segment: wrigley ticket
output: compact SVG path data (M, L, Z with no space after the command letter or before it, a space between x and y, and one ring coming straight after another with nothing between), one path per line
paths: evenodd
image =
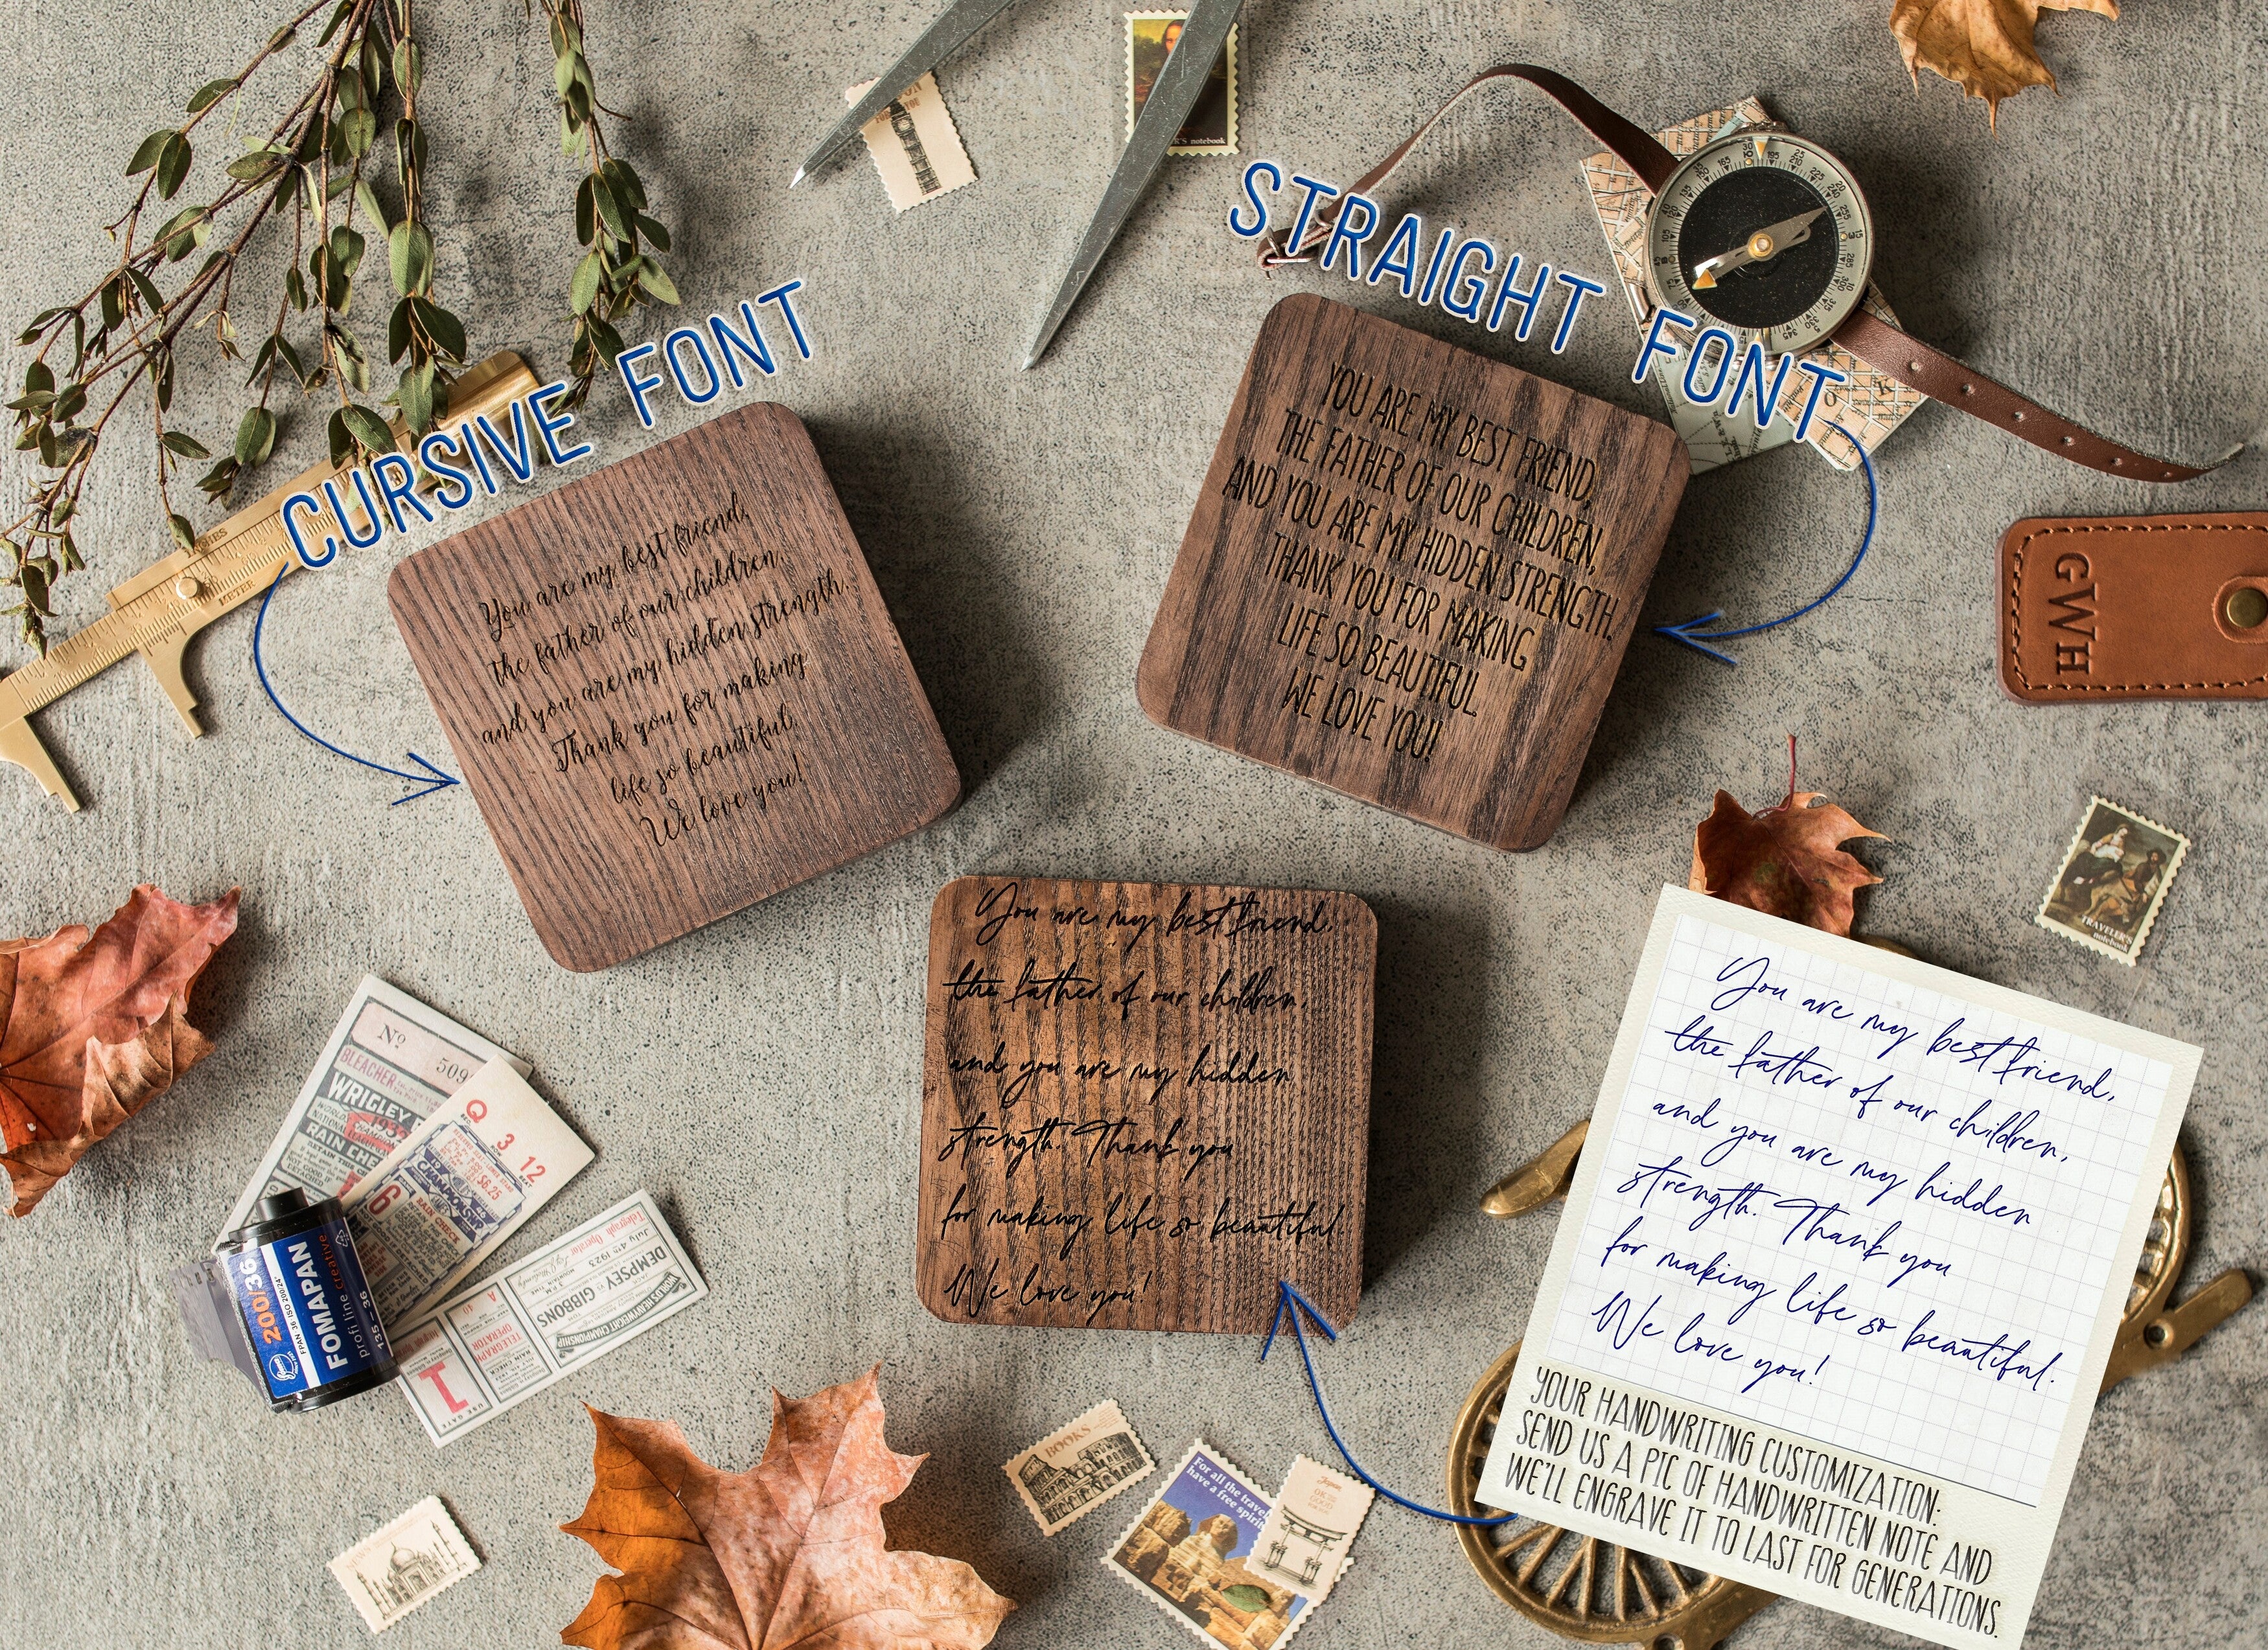
M407 1322L469 1272L593 1159L593 1153L506 1061L489 1061L358 1184L347 1204L347 1219L380 1316L388 1323Z
M225 1232L241 1228L260 1197L298 1187L313 1200L347 1194L485 1063L501 1059L524 1076L529 1065L380 979L364 977L278 1131L222 1228Z
M640 1191L519 1263L449 1299L431 1314L392 1337L403 1388L433 1443L446 1444L702 1298L708 1290L648 1194Z

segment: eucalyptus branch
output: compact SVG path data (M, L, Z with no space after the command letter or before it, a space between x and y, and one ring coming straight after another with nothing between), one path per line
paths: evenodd
M396 438L379 407L394 405L414 441L446 413L452 378L468 357L464 326L441 302L425 193L427 142L418 111L425 70L412 0L314 0L292 14L233 74L208 83L188 100L182 122L149 133L125 167L135 191L107 230L118 247L112 269L80 298L34 316L18 341L33 350L13 401L18 451L36 452L40 470L26 508L0 531L0 587L14 587L22 635L44 653L55 583L85 565L72 530L93 461L129 396L148 385L158 505L176 544L193 547L196 530L172 496L177 466L214 456L172 419L180 348L187 334L207 325L223 361L245 359L232 310L239 268L263 227L290 223L290 246L273 319L251 355L243 387L258 397L242 409L232 445L195 482L215 504L272 456L280 426L271 402L280 378L309 397L331 388L327 444L334 463L392 451ZM572 400L580 402L600 367L623 346L613 325L637 303L676 302L676 292L651 251L669 248L633 170L609 153L584 46L582 0L537 0L550 26L563 152L586 160L574 214L583 254L569 286L574 327ZM313 77L268 131L224 167L225 180L205 203L181 206L152 231L145 223L185 189L207 118L284 54L327 6ZM349 318L370 238L382 238L394 298L387 322L387 362L396 369L393 391L372 405L372 364ZM390 221L372 183L381 163L391 163L401 209ZM168 273L202 250L208 256L167 293Z

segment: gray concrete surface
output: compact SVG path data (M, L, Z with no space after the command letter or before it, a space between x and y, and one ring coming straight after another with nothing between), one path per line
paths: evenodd
M996 1463L1100 1397L1116 1396L1162 1459L1200 1430L1264 1483L1325 1441L1294 1367L1255 1365L1253 1340L948 1328L917 1306L911 1262L925 912L943 881L972 869L1327 885L1361 893L1382 922L1367 1294L1327 1371L1340 1419L1369 1463L1411 1492L1437 1492L1448 1424L1471 1381L1523 1325L1551 1224L1484 1221L1482 1189L1589 1108L1656 888L1685 876L1690 831L1720 782L1755 805L1777 797L1792 730L1806 778L1889 836L1861 925L1953 966L2205 1045L2186 1138L2204 1210L2191 1278L2264 1261L2263 710L2242 704L2019 708L1992 678L1992 549L2018 516L2268 503L2268 459L2162 493L2080 472L1931 407L1883 452L1881 539L1848 592L1795 628L1742 643L1737 671L1640 634L1561 833L1540 853L1499 857L1150 727L1130 691L1137 654L1252 334L1275 297L1312 286L1646 411L1621 317L1605 312L1562 358L1307 271L1263 280L1221 226L1235 173L1219 160L1174 161L1040 370L1013 366L1108 172L1123 114L1122 7L1063 0L1011 11L942 77L980 181L894 219L864 158L791 195L784 183L804 147L925 16L929 0L725 6L594 0L593 55L700 312L799 275L819 353L773 392L808 420L965 774L967 802L929 832L610 973L566 975L541 952L465 791L391 810L392 788L284 729L253 680L248 608L207 634L190 670L211 730L189 744L136 666L106 675L39 722L89 807L74 818L0 770L0 933L100 918L140 879L192 898L243 884L243 922L199 998L219 1052L0 1236L0 1640L11 1646L347 1646L364 1637L323 1560L429 1492L450 1502L488 1566L391 1633L399 1649L550 1643L600 1566L557 1526L582 1505L591 1436L578 1404L677 1419L706 1457L737 1469L762 1448L769 1402L882 1364L893 1444L931 1459L888 1521L898 1542L967 1558L1020 1603L1001 1646L1173 1645L1177 1632L1096 1568L1120 1510L1041 1541ZM1512 55L1562 66L1642 119L1757 92L1853 163L1874 199L1887 294L1916 332L2136 444L2198 455L2268 425L2264 17L2236 0L2135 0L2123 22L2055 13L2040 32L2064 87L2007 104L1997 135L1943 83L1910 89L1877 0L1388 4L1252 0L1241 51L1244 150L1348 179L1475 66ZM357 977L379 972L522 1053L600 1157L506 1252L522 1253L637 1186L660 1196L709 1278L709 1302L442 1453L387 1395L305 1419L269 1417L232 1373L192 1360L163 1289L166 1270L208 1243ZM2257 1555L2268 1526L2268 1308L2253 1306L2172 1369L2136 1380L2099 1406L2030 1638L2071 1647L2268 1643ZM19 320L99 275L127 153L280 15L245 1L17 0L0 135L0 309ZM442 282L478 341L559 366L571 231L541 34L508 0L428 4L430 121ZM1786 451L1692 485L1646 611L1652 623L1714 606L1759 618L1808 600L1847 558L1862 508L1857 481ZM394 545L285 587L271 616L275 676L311 723L380 757L444 743L382 602ZM1608 268L1574 169L1587 144L1556 113L1505 92L1457 117L1398 194L1594 277ZM2084 797L2098 790L2191 832L2196 846L2140 968L2123 970L2029 922ZM1547 1643L1484 1590L1443 1529L1382 1509L1306 1646ZM142 457L112 459L79 535L95 565L66 589L74 621L161 548ZM1742 1650L1907 1641L1786 1603L1741 1630ZM194 348L182 366L188 425L217 447L234 426L233 377ZM617 391L597 396L589 428L613 458L642 444Z

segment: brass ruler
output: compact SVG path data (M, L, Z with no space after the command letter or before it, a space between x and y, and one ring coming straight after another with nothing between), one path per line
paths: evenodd
M198 537L193 547L175 551L108 593L110 612L51 647L45 656L0 678L0 759L26 770L74 812L80 804L41 744L28 718L130 655L143 657L193 738L202 732L182 670L189 638L225 613L261 596L276 579L299 566L281 520L282 505L293 493L311 493L321 502L320 483L347 468L325 462L310 468ZM539 386L532 371L519 356L500 351L468 370L451 388L449 424L497 412ZM319 543L326 532L343 537L343 530L326 502L318 519L301 518L302 534ZM359 521L358 536L369 537L370 524Z

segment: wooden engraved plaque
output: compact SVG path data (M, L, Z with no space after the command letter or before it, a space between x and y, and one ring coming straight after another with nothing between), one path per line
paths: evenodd
M1146 644L1137 684L1143 709L1159 723L1498 849L1530 849L1550 838L1565 810L1689 473L1686 449L1669 427L1324 298L1303 294L1279 302L1265 319Z
M697 427L407 558L391 576L389 601L412 656L535 929L555 961L580 972L631 957L923 827L957 799L959 779L930 707L801 422L784 407L759 402Z
M931 927L917 1270L924 1305L946 1322L1260 1333L1266 1327L1280 1280L1290 1280L1339 1323L1354 1314L1361 1280L1376 935L1374 916L1360 898L1337 892L969 876L948 884L934 903Z

